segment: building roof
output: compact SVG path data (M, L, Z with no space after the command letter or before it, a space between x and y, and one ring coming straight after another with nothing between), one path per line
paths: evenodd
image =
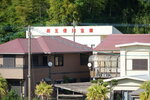
M150 43L150 34L113 34L108 36L95 48L93 49L96 51L106 51L119 50L119 47L115 47L115 45L124 44L137 42L144 43Z
M36 38L32 38L31 41L31 52L34 53L69 53L86 52L92 52L92 49L84 45L79 44L69 40L63 38L58 36L41 36L43 37ZM23 54L28 53L28 39L16 39L11 41L10 41L0 45L0 54Z
M54 85L55 87L67 90L72 91L79 93L86 94L87 92L88 87L92 85L92 83L90 82L82 82L80 83L72 83L60 84L56 84Z
M122 47L133 46L137 45L138 46L150 46L150 43L145 43L135 42L133 43L121 44L114 46L117 47Z
M143 81L143 82L146 81L150 80L150 77L146 75L135 75L131 76L126 76L116 77L108 79L103 80L106 82L108 82L112 80L117 80L130 79L134 80Z

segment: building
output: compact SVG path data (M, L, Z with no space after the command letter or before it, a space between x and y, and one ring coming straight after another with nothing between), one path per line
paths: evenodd
M130 34L122 36L122 39L118 38L121 36L115 36L121 41L120 43L118 42L115 43L116 45L112 47L119 48L120 50L120 76L104 80L107 82L108 82L114 79L117 80L118 80L118 85L113 88L113 94L114 92L113 99L116 100L139 100L138 96L133 96L131 98L131 94L134 95L135 95L135 92L132 91L139 91L139 88L142 83L146 81L150 80L150 35L148 34L139 34L129 35Z
M90 55L89 62L91 62L92 63L95 70L95 77L98 78L109 78L116 77L120 76L120 71L124 70L122 69L120 69L120 65L123 65L121 64L126 62L125 61L121 61L120 51L120 47L116 47L116 45L123 44L133 43L137 42L144 43L150 43L150 35L148 34L113 34L108 36L95 48L94 49L94 53L91 57ZM135 54L135 55L139 55L141 58L140 54ZM121 71L121 77L123 73ZM134 49L136 47L135 45ZM122 51L121 54L122 56ZM123 55L125 55L124 53ZM134 57L136 56L132 56ZM121 68L123 68L122 66ZM131 73L133 73L132 71ZM141 47L142 49L142 46Z
M53 36L49 37L43 36L42 37L34 38L31 39L31 49L32 57L31 55L32 61L31 59L32 65L31 73L32 91L33 91L36 84L40 82L41 80L50 81L57 83L64 82L62 81L66 78L70 80L67 80L71 82L81 81L85 81L89 80L90 76L89 74L89 70L87 66L88 61L88 57L92 54L92 49L88 47L74 42L60 37L58 36ZM9 84L10 88L14 89L18 91L18 93L21 93L21 96L27 96L27 83L28 55L28 39L16 39L11 41L10 41L0 45L0 75L5 78L6 78ZM52 67L48 67L48 62L52 62ZM30 92L33 93L35 92Z
M53 26L49 27L32 27L31 29L32 37L47 36L60 36L62 37L73 41L73 40L78 43L89 46L89 47L93 47L93 48L99 44L105 37L111 34L121 34L121 32L114 27L112 26L74 26L76 27L70 26ZM28 37L28 30L26 33L26 37Z

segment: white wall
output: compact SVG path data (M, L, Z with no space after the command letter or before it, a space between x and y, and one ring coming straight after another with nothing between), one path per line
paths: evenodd
M139 47L135 46L131 46L133 47L123 47L121 48L120 57L120 62L121 66L120 64L121 70L121 76L124 76L129 75L127 76L134 75L150 75L150 47L142 46L137 46ZM133 70L132 67L132 59L148 59L148 70Z
M121 32L114 27L112 26L75 26L75 42L77 42L81 44L88 45L90 47L94 44L96 46L100 43L102 39L108 35L113 34L121 34ZM32 27L31 29L32 37L47 36L61 36L65 38L73 41L74 30L73 26L53 26L49 27ZM28 31L26 31L26 36L28 39Z
M127 90L130 91L128 90L134 91L132 90L137 90L143 82L144 81L140 81L128 79L122 79L124 80L119 80L118 83L118 85L114 87L113 91L114 90Z

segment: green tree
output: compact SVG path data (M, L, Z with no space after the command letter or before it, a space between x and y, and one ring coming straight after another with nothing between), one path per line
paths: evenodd
M80 2L80 6L78 6L78 9L81 9L79 10L81 22L88 23L102 23L102 20L105 18L102 17L103 15L104 10L106 5L106 1L108 0L79 0Z
M107 98L107 94L109 91L109 89L103 85L99 84L94 84L88 88L87 99L90 100L105 100Z
M52 85L50 85L45 82L40 82L40 84L36 85L35 92L35 94L42 98L42 100L44 100L44 98L49 98L52 93L53 90Z
M72 25L70 24L74 21L72 20L79 21L78 11L77 6L78 2L75 1L77 0L50 0L50 7L48 11L49 13L49 21L47 21L47 24L50 25Z
M0 76L0 99L3 95L4 97L7 93L7 82L5 78L4 80L4 78Z
M87 96L88 100L96 100L94 99L99 100L104 100L107 98L107 94L109 91L110 95L110 100L112 100L113 95L112 97L112 95L113 87L117 85L118 83L118 81L116 80L112 80L109 82L105 82L101 79L97 79L99 80L92 80L91 83L95 84L90 87L89 88L91 89L88 89L88 93ZM101 90L98 89L102 88L101 89ZM96 99L99 98L101 99ZM96 94L96 98L95 96Z
M140 88L143 89L145 90L140 94L140 100L150 100L150 81L147 81L143 83Z

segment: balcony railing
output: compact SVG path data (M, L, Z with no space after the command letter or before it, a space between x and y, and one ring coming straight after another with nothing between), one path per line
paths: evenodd
M10 69L27 69L28 67L28 65L19 65L11 66L7 66L0 64L0 68L1 68L5 69L3 68ZM47 68L49 66L41 65L32 65L32 68Z
M103 68L105 67L97 67L93 69L95 70L90 73L93 75L90 75L96 78L109 78L116 77L120 76L120 68L108 67Z
M10 66L8 66L0 64L0 68L5 68L10 69L8 68L13 69L22 69L26 67L23 65Z

